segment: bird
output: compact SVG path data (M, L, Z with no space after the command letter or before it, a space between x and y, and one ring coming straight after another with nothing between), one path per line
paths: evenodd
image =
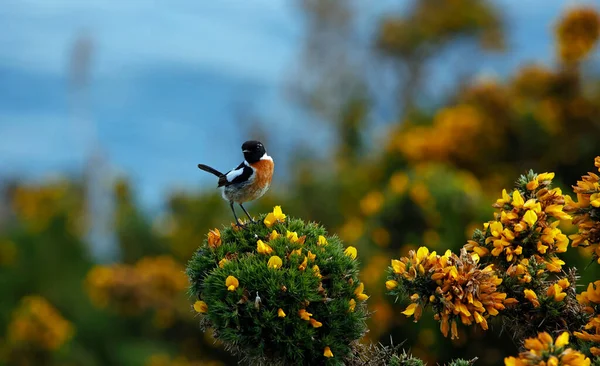
M251 222L255 222L243 205L243 203L255 200L263 196L267 192L271 185L274 168L274 161L267 153L264 145L260 141L250 140L243 143L241 147L244 157L244 161L235 168L224 174L217 170L205 164L198 164L198 168L214 175L218 177L218 183L217 188L222 188L222 196L224 200L228 201L238 227L245 227L239 221L235 211L234 204L238 203Z

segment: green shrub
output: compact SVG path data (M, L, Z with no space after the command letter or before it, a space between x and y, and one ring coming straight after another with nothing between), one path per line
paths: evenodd
M218 230L212 230L189 262L187 272L191 283L190 292L197 300L194 308L200 313L202 328L213 330L215 338L223 342L226 348L241 357L243 363L262 364L317 364L338 365L351 358L358 341L366 332L365 321L368 315L364 301L368 296L363 293L364 285L359 282L356 249L352 247L344 248L340 238L328 236L324 228L315 223L307 223L297 219L286 219L277 206L272 214L260 215L260 220L254 223L247 223L245 229L233 226Z

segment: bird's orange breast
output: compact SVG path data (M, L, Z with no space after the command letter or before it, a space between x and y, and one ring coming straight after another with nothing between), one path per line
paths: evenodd
M270 186L272 179L274 168L274 164L272 160L260 160L257 162L250 164L255 170L256 177L253 184L259 187L266 187Z

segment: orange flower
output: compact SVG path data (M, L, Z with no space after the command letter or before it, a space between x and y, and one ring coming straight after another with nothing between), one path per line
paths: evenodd
M208 239L207 239L209 247L213 248L214 249L220 246L222 242L221 241L221 236L220 232L216 227L214 230L210 230L208 234Z
M306 309L300 309L298 312L298 314L301 318L302 319L306 321L310 321L310 317L312 316L312 313L307 312Z
M313 328L318 328L322 326L323 324L320 322L312 318L309 321L311 326L315 327Z

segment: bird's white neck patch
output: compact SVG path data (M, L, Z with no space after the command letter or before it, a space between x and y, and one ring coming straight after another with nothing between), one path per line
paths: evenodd
M269 155L268 156L266 152L261 158L260 160L266 160L273 161L273 160Z

